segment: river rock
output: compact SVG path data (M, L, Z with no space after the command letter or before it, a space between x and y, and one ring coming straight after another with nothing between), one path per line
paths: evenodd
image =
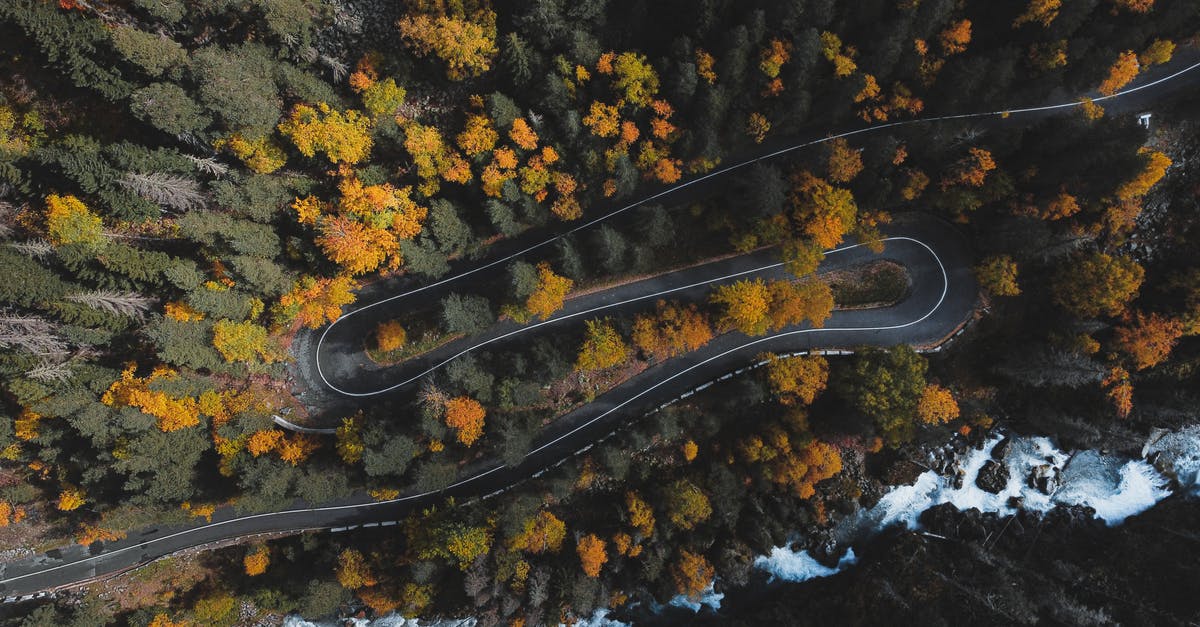
M1011 436L1006 436L994 446L991 451L991 458L998 461L1003 460L1011 446L1012 442Z
M992 494L998 494L1005 489L1010 477L1010 473L1008 467L1004 464L993 459L986 462L980 470L975 480L975 484L981 489Z
M1038 490L1044 494L1049 495L1056 491L1059 485L1060 477L1060 473L1059 469L1049 464L1042 464L1033 468L1028 478L1028 484L1030 487Z

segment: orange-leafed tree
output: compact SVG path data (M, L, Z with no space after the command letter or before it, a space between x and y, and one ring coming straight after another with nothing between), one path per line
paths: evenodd
M1132 259L1095 252L1076 259L1062 268L1054 282L1054 300L1078 318L1093 318L1101 315L1112 316L1119 315L1136 295L1144 279L1144 269Z
M834 182L845 183L854 179L863 169L861 151L852 148L844 138L838 138L828 143L827 160L829 179Z
M486 115L476 114L469 117L463 130L456 138L457 143L464 153L472 157L492 151L495 147L499 139L499 134L494 127L490 119Z
M0 528L21 522L26 517L26 511L23 507L15 506L6 501L0 500Z
M984 149L973 147L969 149L969 154L958 161L950 170L941 182L941 187L945 189L957 185L964 185L974 187L981 187L984 183L989 172L995 170L997 166L990 152Z
M918 401L917 410L918 417L926 424L942 424L950 421L958 417L960 412L958 405L951 392L938 384L928 384L924 389Z
M794 176L791 200L794 210L794 218L799 224L803 233L811 239L814 245L821 249L828 249L836 247L843 241L844 237L858 225L858 207L852 194L849 190L832 185L823 179L814 176L806 171L801 171Z
M90 249L98 249L104 245L103 225L100 218L89 210L76 196L51 194L46 199L47 230L51 244L58 246L77 244Z
M972 24L970 20L966 19L962 19L954 22L939 34L939 39L943 52L947 55L957 54L965 51L971 39L972 33Z
M168 614L160 612L156 614L148 624L148 627L191 627L192 623L186 620L174 621Z
M686 549L681 549L678 559L671 567L672 577L676 585L676 589L679 594L692 598L698 598L711 584L715 575L715 569L702 554L692 552Z
M588 534L579 540L577 544L577 551L581 564L582 569L586 576L593 578L598 578L602 567L608 560L606 542L593 534Z
M367 158L372 146L371 119L352 109L342 113L322 102L315 107L305 104L297 104L286 119L277 128L285 136L290 138L300 152L310 158L318 152L324 153L331 163L355 164Z
M1120 54L1108 71L1106 76L1098 88L1099 93L1107 96L1115 93L1135 78L1140 70L1140 66L1137 54L1130 50Z
M612 63L613 73L613 88L622 94L624 101L636 107L646 106L656 95L659 88L659 77L644 55L633 52L623 52L615 57Z
M535 554L548 553L557 553L560 549L566 534L566 528L565 523L550 512L544 510L525 521L522 531L509 542L511 548Z
M77 531L75 540L78 545L89 546L96 542L113 542L124 538L127 534L103 528L96 524L82 523Z
M596 101L590 105L589 113L581 120L591 130L592 134L601 137L614 137L620 132L620 115L616 106Z
M355 301L354 291L359 287L353 278L344 275L333 278L322 278L306 276L299 280L290 291L281 297L279 303L279 314L284 322L295 321L310 329L317 329L325 324L335 322L340 316L342 307Z
M1133 386L1129 372L1123 368L1117 366L1110 369L1110 370L1101 383L1106 395L1119 417L1124 418L1128 417L1133 407Z
M1141 149L1141 153L1147 157L1146 165L1140 173L1132 179L1121 184L1116 191L1116 195L1119 200L1128 200L1142 197L1165 176L1167 170L1172 164L1171 159L1162 152L1145 149Z
M1174 43L1168 40L1156 39L1139 55L1138 59L1141 66L1146 67L1158 64L1164 64L1170 61L1172 57L1176 47Z
M1131 364L1137 371L1153 367L1165 360L1184 333L1184 326L1180 321L1155 313L1147 315L1139 312L1131 323L1125 324L1116 329L1115 340L1116 347L1129 358Z
M374 611L376 615L385 615L401 608L402 603L397 594L397 590L393 586L381 585L359 588L355 593L355 596Z
M69 487L62 490L59 495L56 504L56 508L61 511L72 511L82 506L86 501L85 493L77 488Z
M249 576L258 576L264 574L270 562L270 552L268 546L259 544L246 553L243 559L244 572Z
M975 275L981 286L989 293L996 296L1015 296L1021 293L1018 282L1018 267L1015 261L1008 255L996 255L987 258L974 268Z
M792 483L793 489L800 498L807 499L812 497L815 493L815 485L823 480L831 478L842 470L842 461L840 453L836 447L820 440L812 440L798 452L799 466L805 470L798 480Z
M410 11L396 23L404 42L417 54L421 56L432 54L440 59L446 66L447 77L454 81L483 74L490 69L491 63L498 51L496 43L496 14L488 0L468 0L450 3L417 1L410 3Z
M308 434L294 434L296 435L282 439L276 449L281 460L295 466L299 465L320 447L320 441Z
M1114 7L1135 13L1147 13L1153 9L1155 0L1113 0Z
M901 198L907 201L912 201L921 196L930 181L929 177L923 171L915 169L908 169L904 186L900 190Z
M276 450L283 439L284 433L276 429L269 429L256 431L248 437L246 447L247 451L253 456L257 457Z
M474 399L465 396L446 400L444 408L445 414L444 419L447 426L456 430L457 441L466 446L470 446L475 443L482 434L486 412L482 405Z
M1079 212L1081 208L1076 197L1063 191L1052 198L1047 202L1041 212L1041 218L1049 220L1058 220L1073 216Z
M798 401L805 406L811 404L826 387L829 373L828 361L820 355L813 355L782 358L774 354L759 355L760 361L764 359L769 362L766 367L767 380L773 392L781 397L785 404L792 404Z
M707 317L694 305L686 305L658 301L655 314L640 314L635 319L632 332L632 343L646 355L659 359L664 359L696 350L711 341L713 333Z
M835 76L842 79L853 74L857 67L850 53L850 48L843 49L842 40L835 34L827 31L821 33L820 38L823 56L833 64Z
M710 297L710 301L720 307L721 313L718 326L724 329L735 329L747 335L763 335L768 329L771 323L769 316L771 301L770 291L767 286L761 279L749 280L744 279L731 284L722 285L716 288Z
M538 280L536 288L526 299L525 306L530 314L546 319L555 312L562 308L566 295L574 285L572 279L555 274L547 262L542 262L537 266Z
M776 331L788 326L807 321L819 329L830 316L835 303L832 290L828 284L818 279L810 278L794 282L790 281L772 281L769 285L770 302L768 315L771 329Z
M393 267L399 265L399 243L394 234L384 228L376 228L345 216L332 216L322 220L320 227L320 235L315 241L327 258L341 266L349 275L359 275L373 271L391 257Z
M765 139L768 132L770 131L771 125L767 118L763 114L756 112L752 112L747 119L746 130L747 134L757 143L762 143Z
M1015 28L1028 23L1037 23L1044 27L1048 27L1057 17L1061 8L1062 0L1030 0L1026 10L1014 20L1013 27Z
M531 151L537 148L539 139L538 135L524 118L517 118L512 123L509 133L509 138L519 147L527 151Z
M694 461L699 451L698 445L693 440L689 439L681 446L681 451L686 462Z
M401 324L398 321L392 320L382 322L378 325L375 332L376 348L381 352L389 352L397 350L404 346L407 342L407 333Z
M291 208L296 212L297 220L300 224L311 225L315 225L322 214L323 204L318 198L310 195L303 198L295 198L294 202L291 204Z
M377 582L365 558L361 552L355 549L345 549L339 554L335 572L337 580L345 589L354 590L365 587L375 585Z
M695 52L695 59L698 76L703 79L711 85L715 83L717 79L715 71L715 59L711 54L702 49L697 48Z
M762 73L769 78L774 78L778 77L783 66L790 58L791 47L790 43L777 39L772 39L766 48L761 51L760 58L759 68Z
M579 350L575 366L576 371L582 372L609 368L622 363L627 359L629 351L628 347L615 327L611 320L587 320L585 339Z
M870 74L863 74L862 78L863 82L863 86L855 96L853 100L857 103L874 100L880 96L881 90L876 78ZM883 116L885 120L887 116Z
M663 183L671 184L679 181L682 175L681 166L681 160L666 157L662 157L655 161L649 174L656 180Z
M634 491L628 491L626 495L626 508L629 515L629 523L644 539L653 535L656 520L653 508Z

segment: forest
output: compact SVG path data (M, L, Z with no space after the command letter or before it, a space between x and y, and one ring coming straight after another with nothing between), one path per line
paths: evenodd
M237 625L300 616L475 617L481 625L552 625L755 582L754 557L876 502L934 442L977 441L998 427L1057 437L1078 447L1135 450L1152 427L1187 425L1200 398L1200 178L1196 88L1154 102L1149 129L1114 94L1199 60L1200 3L1162 0L699 0L7 0L0 9L0 563L76 544L100 548L146 528L186 528L233 516L438 491L493 460L517 468L545 434L572 427L571 416L624 384L663 373L721 339L821 326L837 311L888 307L907 298L911 275L888 260L823 274L827 251L856 242L882 252L881 237L916 213L949 224L968 241L980 296L966 333L940 353L923 346L859 347L848 356L758 352L745 373L658 411L626 411L621 429L589 450L489 500L451 498L406 514L398 525L338 534L287 534L169 558L122 576L123 594L103 582L39 603L0 607L9 625ZM596 295L719 260L761 253L784 265L778 279L743 278L543 325ZM307 358L326 338L356 366L335 383L371 391L411 377L411 383L360 399L322 389ZM805 607L782 604L770 616L802 616ZM398 292L415 293L391 307L372 304ZM440 363L481 337L496 341ZM1016 110L1072 102L1052 114ZM878 585L876 569L846 585ZM991 117L917 121L977 112Z

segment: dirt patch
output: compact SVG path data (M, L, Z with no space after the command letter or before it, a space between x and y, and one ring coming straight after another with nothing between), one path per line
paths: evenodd
M827 282L833 291L834 299L837 309L861 309L885 307L901 301L907 296L911 288L911 276L906 267L899 263L889 260L877 260L858 265L842 270L819 274L819 278Z
M91 590L101 599L124 611L167 603L177 595L185 593L214 573L203 564L199 553L168 557L151 563L123 574L92 584Z

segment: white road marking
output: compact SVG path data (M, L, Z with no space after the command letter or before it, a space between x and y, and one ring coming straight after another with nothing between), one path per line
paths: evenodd
M308 508L265 513L241 517L184 530L159 538L72 562L1 580L4 585L30 577L99 560L146 547L152 544L237 522L274 516L374 507L416 499L438 493L482 478L506 467L498 466L438 490L383 501L341 506ZM748 342L673 374L567 433L527 453L526 458L539 452L618 410L651 391L684 374L714 360L753 345L786 336L827 331L866 331L899 329L918 324L932 315L944 300L948 290L948 273L934 251L922 242L912 239L917 243L926 248L938 262L943 278L943 290L937 304L921 318L904 324L880 327L829 329L806 329L777 334ZM969 117L980 117L1007 113L1002 112L969 114L921 120L908 120L851 132L795 146L720 170L654 195L644 200L596 219L567 233L571 233L668 193L718 174L803 147L836 138L903 124ZM442 281L376 302L342 316L339 321L368 308L445 283L506 261L563 237L559 236L515 254ZM1144 85L1093 100L1105 100L1141 90L1177 77L1200 66L1198 62L1165 78ZM1007 111L1008 113L1020 113L1079 106L1078 102L1049 106ZM322 335L321 340L333 325L332 323ZM298 529L311 530L312 526ZM319 357L316 364L320 371Z
M943 286L939 299L929 311L918 319L903 324L879 327L839 328L813 328L780 333L752 340L695 364L661 380L570 431L526 453L525 458L532 456L556 444L585 428L621 409L652 391L687 373L728 355L754 345L782 337L826 331L869 331L899 329L918 324L933 314L942 304L948 291L949 283L948 274L940 259L928 245L916 239L905 237L892 237L885 240L905 240L913 242L926 249L937 262L942 274ZM331 512L358 509L364 509L413 500L440 493L481 479L507 467L500 465L454 483L441 489L388 500L349 505L295 509L244 516L181 531L162 537L65 564L1 580L0 584L6 584L30 577L144 548L155 542L163 542L168 540L230 524L269 517L321 512ZM845 250L867 245L857 244L837 250Z
M874 125L798 144L739 163L723 167L691 180L664 190L581 224L563 233L478 267L424 286L385 298L348 312L326 327L318 340L314 358L318 376L330 390L350 397L362 397L384 393L410 383L412 379L378 391L367 393L353 393L342 390L328 380L321 366L320 352L328 332L339 323L357 314L377 306L448 283L514 259L624 212L690 186L746 166L803 148L837 139L900 126L958 119L1004 116L1015 114L1047 111L1082 106L1082 100L1044 106L906 120ZM1196 63L1174 73L1151 82L1106 96L1089 99L1094 102L1113 99L1152 87L1171 80L1200 66Z

